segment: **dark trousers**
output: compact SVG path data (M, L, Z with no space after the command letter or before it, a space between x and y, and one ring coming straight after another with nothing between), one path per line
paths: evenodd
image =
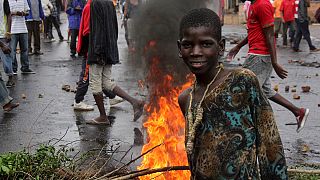
M34 40L33 44L34 48L34 52L39 52L40 50L40 21L26 21L26 23L28 31L28 46L29 52L32 52L32 48L31 44L32 40L32 36L34 37L33 40Z
M50 26L50 22L48 18L48 16L46 16L43 22L44 24L44 38L47 38L48 36L48 27Z
M76 54L76 43L79 32L79 29L70 29L71 35L71 39L70 46L71 54L74 55Z
M287 33L289 27L289 31L290 43L293 43L294 42L295 28L295 22L293 21L290 21L283 23L283 45L287 45Z
M308 21L300 22L297 18L296 21L296 25L297 27L295 37L294 45L293 49L297 50L299 49L299 45L303 35L303 37L304 37L307 42L309 46L310 51L311 50L315 49L315 46L313 46L311 41L309 27L309 23Z
M75 99L76 103L79 103L84 100L84 96L85 96L88 90L89 84L89 77L85 79L84 77L86 69L86 61L87 57L85 55L82 60L82 69L80 74L76 92Z
M51 15L49 16L48 17L49 24L48 27L48 37L49 39L53 39L54 38L53 35L52 31L53 27L54 26L57 31L58 35L60 39L63 39L63 37L61 33L59 22L58 23L57 17Z

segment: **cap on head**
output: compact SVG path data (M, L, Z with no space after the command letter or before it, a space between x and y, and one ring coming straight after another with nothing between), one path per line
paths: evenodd
M213 11L209 9L205 8L202 8L198 9L194 9L190 11L184 16L180 22L179 35L180 41L183 37L183 30L193 27L203 27L201 26L207 27L212 29L213 37L218 41L222 40L221 39L221 25L219 16Z

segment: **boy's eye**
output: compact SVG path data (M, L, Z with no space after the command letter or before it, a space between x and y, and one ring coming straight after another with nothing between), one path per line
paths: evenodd
M210 47L215 43L211 42L203 42L202 45L204 47Z
M185 42L184 42L180 45L184 48L191 48L191 43Z

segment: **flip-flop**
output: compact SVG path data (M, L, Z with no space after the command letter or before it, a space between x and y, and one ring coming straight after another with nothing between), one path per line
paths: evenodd
M19 106L19 103L10 103L12 104L8 107L2 109L6 112L9 112L13 109Z
M103 122L99 122L94 119L90 119L92 120L88 120L87 119L86 124L93 125L103 125L107 126L111 124L110 123L109 121Z

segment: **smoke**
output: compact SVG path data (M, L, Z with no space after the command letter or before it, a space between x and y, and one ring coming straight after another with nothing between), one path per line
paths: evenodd
M185 77L189 72L182 60L178 56L177 42L179 33L179 24L182 17L189 11L196 8L206 7L207 0L148 0L140 6L137 16L133 17L134 21L134 27L131 31L134 35L136 42L136 47L144 58L147 66L146 70L150 70L151 63L153 58L156 57L160 60L157 66L160 70L160 74L156 74L161 80L161 76L168 74L172 75L174 77L175 83L185 82ZM152 40L156 45L152 47L147 46Z

